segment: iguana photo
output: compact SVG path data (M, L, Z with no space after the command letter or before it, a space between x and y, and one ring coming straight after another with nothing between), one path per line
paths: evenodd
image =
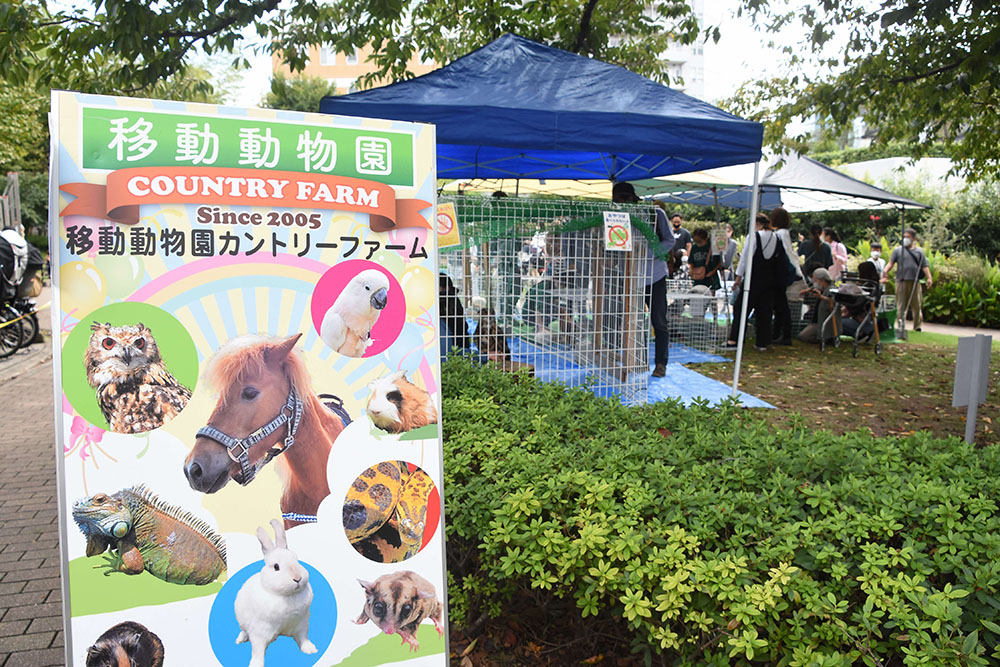
M109 549L118 554L115 562L116 570L129 574L137 574L145 570L154 576L170 583L203 585L215 581L226 568L226 549L223 540L203 521L183 510L160 500L142 484L109 495L102 493L74 502L72 515L87 540L86 556L100 555Z

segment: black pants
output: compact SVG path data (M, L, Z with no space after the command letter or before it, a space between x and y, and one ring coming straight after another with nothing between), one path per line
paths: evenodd
M774 299L774 324L773 335L776 340L790 340L792 332L790 307L787 298L786 290L780 289L776 291Z
M747 309L748 315L752 310L755 314L756 347L768 347L772 341L772 322L778 289L772 281L755 273ZM741 290L734 305L733 314L733 323L731 327L729 339L733 341L738 341L742 310L742 300L746 294L745 290ZM789 320L789 336L791 329ZM765 283L759 285L758 281Z
M667 321L666 281L665 277L645 287L645 297L646 303L650 310L651 322L654 333L654 365L667 365L669 355L669 329Z

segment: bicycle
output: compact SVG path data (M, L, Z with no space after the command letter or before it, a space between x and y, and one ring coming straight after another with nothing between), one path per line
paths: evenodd
M0 359L8 357L18 350L25 341L24 316L10 304L6 303L0 306Z

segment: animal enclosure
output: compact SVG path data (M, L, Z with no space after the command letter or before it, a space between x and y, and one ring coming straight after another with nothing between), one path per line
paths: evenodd
M440 249L443 332L452 336L446 344L473 350L509 367L527 363L538 378L574 386L584 385L601 395L618 395L625 403L645 402L648 383L650 327L645 301L645 290L652 259L649 240L654 240L655 210L649 206L543 199L467 197L443 199L454 204L461 241L458 246ZM631 250L608 249L617 240L606 240L605 211L628 213L631 225Z

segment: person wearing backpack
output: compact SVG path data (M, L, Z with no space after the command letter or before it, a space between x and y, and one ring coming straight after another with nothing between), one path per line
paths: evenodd
M933 282L927 258L921 249L915 247L916 233L914 229L906 228L903 234L902 245L893 250L889 261L882 273L881 282L886 283L891 270L898 265L895 278L897 308L903 309L899 315L904 316L907 309L912 311L914 331L922 331L922 288L919 280L921 272L926 279L926 288L931 289Z
M756 230L753 237L748 236L741 254L741 261L737 271L735 286L741 288L734 309L735 316L726 345L727 349L738 347L738 340L742 303L745 293L741 286L748 262L752 261L753 268L747 307L747 313L753 310L755 314L755 348L759 351L766 351L772 342L772 322L775 302L779 291L784 293L787 258L779 236L771 229L771 222L767 215L761 213L755 218ZM753 256L746 253L751 239L755 239Z

